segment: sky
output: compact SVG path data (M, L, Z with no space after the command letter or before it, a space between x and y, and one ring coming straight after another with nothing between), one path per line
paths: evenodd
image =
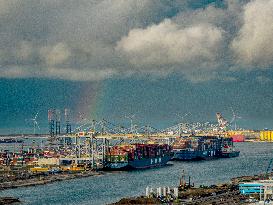
M186 121L215 121L215 112L222 112L229 121L232 117L231 107L243 118L238 121L240 127L254 129L273 128L273 80L273 0L228 0L222 1L205 0L91 0L39 0L0 0L0 133L13 133L34 132L31 120L38 111L37 120L41 128L40 132L47 132L47 109L52 108L63 110L69 107L73 121L79 123L84 119L106 119L119 123L126 122L124 115L136 114L136 123L143 124L147 123L160 128L171 126L179 121L177 114L193 113Z

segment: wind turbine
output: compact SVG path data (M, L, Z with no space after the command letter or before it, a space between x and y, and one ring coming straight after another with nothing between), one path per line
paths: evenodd
M131 115L128 116L126 114L125 117L126 118L130 120L130 125L131 123L130 128L131 135L133 132L133 119L135 118L135 114Z
M237 130L237 123L236 125L237 119L241 119L242 117L237 115L234 111L232 107L231 108L233 116L231 121L229 122L232 123L234 122L234 130Z
M40 112L37 112L34 118L30 119L33 121L33 126L34 136L36 133L36 128L40 129L39 125L38 124L37 120L36 120L39 113Z
M178 133L180 137L182 130L182 129L184 118L192 114L190 113L192 112L189 112L187 113L182 116L180 114L176 113L176 115L179 119L180 117L180 123L178 125Z
M191 112L189 112L187 113L182 116L180 114L176 113L176 116L180 118L182 122L183 120L185 120L183 119L189 115L191 115Z

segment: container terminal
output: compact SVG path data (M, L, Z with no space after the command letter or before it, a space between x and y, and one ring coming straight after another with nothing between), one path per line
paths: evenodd
M42 184L73 178L90 176L100 174L101 171L116 170L141 169L163 166L172 163L171 160L186 161L204 160L222 158L231 158L239 156L241 150L237 150L233 142L256 142L271 141L271 136L273 136L273 131L265 130L261 131L243 130L228 130L227 126L223 126L223 121L222 116L217 113L218 123L217 125L206 123L180 123L171 127L160 130L150 126L137 127L132 124L129 128L112 123L105 120L99 121L92 120L90 124L81 125L73 130L69 120L65 120L65 133L61 133L61 123L59 117L54 117L50 110L49 117L49 134L36 134L18 135L1 136L0 149L0 158L1 184L0 189L12 188ZM39 180L41 176L46 176L46 180Z
M117 125L104 119L100 121L92 120L76 127L72 131L72 127L68 109L64 109L64 122L61 122L61 114L60 110L54 109L48 109L48 116L49 134L35 134L38 128L37 117L37 112L33 126L33 134L25 135L13 135L0 137L0 165L19 167L27 167L34 172L48 172L53 170L66 171L81 171L87 169L97 170L115 168L146 168L165 165L170 160L203 160L224 157L234 157L239 156L239 151L234 148L233 142L256 141L273 141L273 131L229 130L231 123L224 119L221 113L216 113L217 124L207 123L180 123L164 129L160 130L148 125L142 126L136 126L133 122L133 117L129 117L130 123L130 127ZM65 129L65 133L60 132Z
M89 123L82 124L73 130L69 118L67 108L65 111L65 124L61 122L60 110L49 109L48 114L49 134L41 135L35 133L37 128L38 122L34 123L34 131L33 135L29 135L2 137L0 142L1 146L0 159L0 165L28 168L31 172L52 172L93 170L110 169L127 169L148 168L165 165L171 160L203 160L215 158L230 157L238 157L240 152L235 150L233 142L241 142L245 141L243 131L227 131L228 122L222 117L221 113L215 114L219 123L215 125L208 123L182 123L160 130L150 126L135 126L130 118L130 127L126 128L125 126L117 125L104 119L100 121L93 120ZM65 133L61 133L61 130L65 130ZM64 124L64 129L60 128Z

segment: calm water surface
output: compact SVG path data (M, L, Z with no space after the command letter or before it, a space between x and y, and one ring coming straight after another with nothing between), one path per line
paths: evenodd
M41 205L62 204L92 204L99 205L114 202L125 196L134 196L144 194L146 186L177 186L179 182L179 178L183 169L192 176L192 180L196 185L204 184L208 185L223 182L227 182L230 178L243 175L251 175L260 173L266 171L269 161L273 156L273 144L267 143L237 143L236 147L242 152L238 158L228 159L220 159L208 161L192 162L168 162L173 165L160 168L137 171L109 173L105 175L86 178L82 178L49 184L41 186L32 187L7 190L0 192L0 196L11 196L18 197L26 204L37 204Z

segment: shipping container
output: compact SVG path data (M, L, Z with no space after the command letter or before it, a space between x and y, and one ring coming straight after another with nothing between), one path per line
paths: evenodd
M106 155L106 169L139 169L148 168L165 165L172 157L171 147L166 144L135 144L131 145L123 145L115 146L109 149Z

